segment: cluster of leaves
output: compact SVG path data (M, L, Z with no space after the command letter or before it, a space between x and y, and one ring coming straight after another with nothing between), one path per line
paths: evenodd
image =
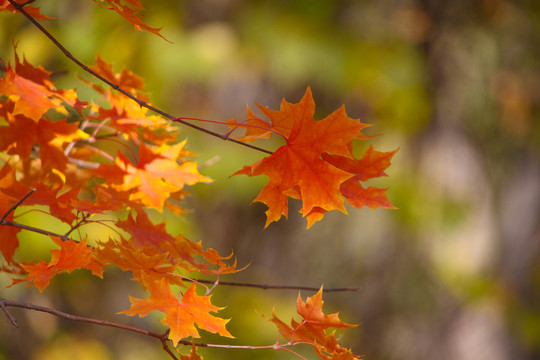
M198 172L196 163L188 160L191 154L185 148L185 142L177 142L178 131L165 120L148 114L135 103L111 90L95 86L102 104L80 101L75 91L55 88L48 71L32 65L16 56L14 66L8 65L4 76L0 81L0 94L4 95L0 104L2 166L0 170L0 213L5 215L3 222L15 222L11 207L28 193L33 192L24 202L24 206L39 205L46 206L50 214L68 225L71 230L65 234L49 234L60 249L52 250L52 259L48 263L41 261L36 264L18 264L13 257L19 243L17 235L23 228L14 226L4 228L0 249L8 265L28 273L24 279L15 279L14 283L28 281L43 291L53 277L60 272L84 268L101 277L104 265L111 264L134 274L133 279L149 290L155 302L173 285L186 286L187 274L222 274L236 272L235 264L227 264L218 253L182 236L173 236L167 233L164 223L152 224L145 209L169 210L179 215L183 211L178 202L186 196L185 185L211 181ZM90 248L85 239L77 242L70 237L74 230L91 222L97 214L127 212L127 218L116 222L119 238L100 242ZM115 75L110 65L99 58L94 70L105 77L114 79L124 89L139 95L144 90L142 80L127 70ZM193 325L177 315L164 318L171 329L170 338L176 343L182 338L198 334ZM209 296L195 297L193 281L181 304L190 313L217 311L217 307L197 308L210 302ZM224 326L224 320L208 314L206 320L212 319L221 326L208 327L206 323L196 323L201 327L230 337ZM149 311L130 310L129 315L146 315Z
M34 66L18 55L15 45L15 58L6 65L3 61L3 75L0 79L0 223L2 231L0 250L5 260L0 270L20 275L12 284L27 283L43 291L57 273L85 269L102 278L105 264L133 273L133 277L150 295L144 299L130 298L131 306L124 314L144 316L155 310L166 314L161 322L169 328L168 336L175 346L183 340L199 337L198 328L232 338L226 327L228 320L213 315L222 308L211 303L211 288L205 287L205 295L197 295L198 275L213 275L218 280L220 275L238 271L230 255L226 257L180 235L174 236L168 233L164 223L155 224L149 219L148 210L183 215L182 200L188 195L184 187L212 181L200 174L185 141L179 141L178 128L162 117L150 114L141 104L149 105L143 79L126 69L116 74L112 66L98 56L92 71L116 86L121 92L86 81L96 92L95 101L82 101L74 89L56 89L50 72L39 66ZM359 159L354 157L353 140L371 138L361 132L367 125L347 116L343 107L323 120L314 121L315 104L309 89L297 105L283 100L279 112L258 106L271 122L259 118L248 108L248 120L238 123L235 119L223 123L232 129L228 136L240 126L247 131L238 141L247 142L277 134L287 142L267 157L234 173L251 176L268 175L269 181L255 200L268 205L266 226L288 214L287 197L303 200L301 212L310 226L332 210L345 211L345 201L358 208L365 206L391 208L383 189L362 186L361 182L384 175L394 152L378 152L371 148ZM297 304L302 321L287 325L274 315L271 320L290 344L310 343L322 359L353 359L358 357L338 345L333 333L325 332L329 328L343 329L353 326L341 322L335 314L323 315L322 289L304 303L299 296ZM52 250L50 262L18 263L16 253L19 243L18 234L23 230L49 235L58 248ZM16 209L32 210L38 204L70 229L63 234L18 223ZM107 0L105 7L119 13L136 27L160 35L158 30L143 23L139 14L143 8L138 0L125 1ZM86 238L76 240L73 235L80 228L95 222L116 230L116 237L89 243ZM29 2L0 0L0 11L18 12L14 5ZM24 6L28 13L36 19L48 19L35 7ZM95 219L101 213L115 218L114 227ZM185 289L182 296L177 287ZM193 351L191 358L199 357ZM284 347L278 343L273 348Z

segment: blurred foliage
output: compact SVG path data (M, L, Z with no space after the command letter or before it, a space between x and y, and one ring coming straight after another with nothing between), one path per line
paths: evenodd
M241 265L251 264L233 281L334 287L361 284L359 293L329 294L324 300L329 312L340 311L343 320L361 325L346 335L343 342L370 359L536 359L540 357L540 51L540 2L520 0L408 0L404 1L330 0L248 0L145 1L147 24L163 28L162 33L172 44L145 32L136 32L125 20L90 1L39 0L43 12L58 19L42 23L80 60L93 65L97 52L119 70L125 66L144 77L152 103L175 115L223 120L245 118L245 104L278 108L282 97L296 103L308 85L312 87L320 119L344 104L349 114L373 125L369 133L385 135L372 140L376 150L387 151L400 147L386 178L373 185L390 187L389 197L399 210L351 210L349 215L331 214L307 233L297 213L263 231L264 206L249 204L265 179L227 178L244 165L259 159L261 154L186 129L182 131L201 164L217 162L202 170L215 179L215 183L194 188L185 224L169 224L172 232L182 231L223 253L233 250ZM157 343L135 335L56 320L33 321L37 314L13 311L23 328L14 330L4 320L0 328L0 359L73 359L73 348L80 358L151 359L167 358ZM37 296L34 290L19 287L2 290L3 295L49 305L68 311L160 330L160 323L109 314L127 308L126 288L130 287L129 274L111 273L102 282L85 279L83 272L55 280L52 288ZM257 312L270 316L274 304L284 320L293 315L296 293L219 287L215 298L217 305L226 306L238 344L263 345L275 342L275 331ZM31 62L54 71L61 87L78 87L89 100L93 95L75 76L87 77L20 15L0 13L0 56L6 64L13 52L12 39ZM205 358L266 359L296 358L286 352L206 350L201 351ZM21 250L21 258L31 257L43 247L29 240Z

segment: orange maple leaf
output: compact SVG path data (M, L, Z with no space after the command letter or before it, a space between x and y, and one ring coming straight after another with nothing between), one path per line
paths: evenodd
M212 180L198 173L197 163L187 161L180 164L177 160L184 148L185 141L174 145L163 144L160 148L151 149L144 144L140 144L139 151L139 158L137 164L133 164L127 157L119 153L115 164L102 164L94 173L109 180L110 184L105 185L123 192L130 192L129 200L161 211L166 201L172 194L181 192L185 185L193 185L199 182L210 182Z
M129 233L132 238L128 241L122 238L120 242L110 240L106 243L102 243L100 248L96 250L99 259L113 263L124 271L133 271L134 279L144 286L141 273L151 274L168 279L169 283L181 285L184 278L174 273L177 268L181 268L191 272L199 271L204 274L223 274L237 272L236 262L230 265L222 261L231 258L232 254L227 257L220 256L217 251L211 248L204 250L200 242L195 243L180 235L174 237L167 233L164 223L154 224L150 221L144 210L139 209L136 219L130 214L126 220L117 222L117 226Z
M139 76L138 76L128 69L124 68L121 73L114 73L112 65L103 60L98 53L96 61L96 66L90 68L108 80L117 85L122 89L131 93L135 95L140 91L144 91L144 80Z
M154 276L154 278L166 278L170 284L183 285L183 277L177 276L174 272L178 266L175 262L170 260L170 254L158 251L155 247L149 245L143 246L136 245L134 242L121 239L119 242L111 240L104 243L100 243L101 246L95 250L96 256L101 262L113 264L124 271L131 271L133 274L133 279L144 286L143 277L143 273L149 276Z
M143 29L152 33L162 38L167 41L170 41L163 37L160 33L161 28L154 28L147 25L142 21L141 11L145 10L139 0L128 0L126 5L122 0L104 0L109 4L109 8L102 6L107 9L116 11L120 15L132 23L133 27L137 30L141 31ZM97 0L93 0L98 4Z
M216 312L223 308L211 304L210 299L211 296L198 296L195 291L196 283L193 283L187 290L180 301L172 292L166 279L161 279L157 281L148 276L143 274L143 280L151 295L144 299L138 299L130 296L131 305L130 309L122 312L130 316L138 315L141 317L147 316L151 311L159 311L164 313L165 317L160 321L170 328L169 337L175 345L183 338L191 336L196 338L200 337L195 324L201 329L229 337L233 337L227 330L225 326L229 320L217 317L210 314L210 312Z
M65 114L67 111L62 103L64 102L75 105L74 93L71 91L57 90L50 79L50 72L46 70L41 66L35 67L26 61L26 59L21 60L16 52L16 46L14 46L15 58L15 68L8 64L5 75L0 81L0 94L6 96L10 101L14 103L13 115L21 114L37 122L49 109L55 109Z
M345 213L344 199L355 199L353 205L359 208L363 201L371 206L393 207L386 201L378 200L371 201L371 195L386 198L385 193L362 192L355 186L342 186L349 181L365 181L367 173L374 177L373 173L379 173L388 166L391 155L376 157L372 163L369 156L360 160L354 158L352 148L352 140L370 138L360 132L369 125L348 117L343 106L323 120L317 121L313 119L315 105L309 87L299 103L293 104L283 100L279 111L271 110L258 105L260 110L272 121L268 129L283 136L287 142L271 155L246 167L232 175L244 174L250 176L265 175L269 177L269 181L254 201L262 202L268 206L266 226L283 216L288 217L288 197L302 199L303 205L300 211L308 220L308 228L323 217L325 212L332 210L339 210ZM334 159L333 156L358 162L357 167L338 166L342 163ZM266 132L256 131L248 132L247 140L266 136Z
M312 345L321 358L325 359L344 359L352 360L359 358L348 349L342 348L338 343L335 337L335 331L329 334L325 331L330 328L345 329L354 327L357 325L348 324L340 320L337 313L326 315L322 310L323 303L322 296L323 287L314 295L307 298L306 303L302 300L299 293L297 300L297 313L302 316L303 320L299 323L292 318L290 326L278 318L274 312L271 320L278 328L281 335L292 341L305 342ZM332 356L328 358L328 354Z
M52 258L48 264L41 260L38 264L20 264L28 273L26 279L13 279L12 285L27 281L31 282L26 286L35 285L41 292L47 287L53 277L59 273L65 271L70 273L74 270L82 268L90 270L96 276L102 277L103 273L103 265L93 256L91 248L87 246L87 240L84 239L79 242L71 240L67 241L63 241L58 237L51 236L54 242L61 247L58 249L51 250Z

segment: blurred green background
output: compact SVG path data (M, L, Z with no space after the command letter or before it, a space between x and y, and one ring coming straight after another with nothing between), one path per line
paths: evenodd
M360 326L342 333L342 343L368 359L539 359L540 351L540 1L469 0L335 0L284 0L250 1L244 0L146 1L146 23L159 28L171 44L149 33L135 31L126 20L91 1L39 1L34 4L58 20L42 22L73 54L86 64L94 65L97 52L119 71L125 66L145 79L152 103L172 114L218 120L245 119L245 106L257 103L277 109L282 98L295 103L311 85L320 119L344 104L350 116L375 125L367 130L368 134L385 134L370 141L379 152L399 148L387 177L368 184L388 188L389 199L399 210L350 210L349 216L332 212L308 231L293 201L288 222L283 220L263 231L265 206L251 203L266 179L227 176L262 157L260 153L185 129L181 130L201 164L220 159L202 171L216 180L213 184L192 188L187 219L171 227L227 255L232 249L241 265L251 264L247 270L223 280L276 284L332 287L361 285L361 292L325 294L325 312L339 311L343 320ZM156 340L116 330L60 320L47 315L13 309L22 328L14 329L5 318L0 321L0 359L168 359ZM0 290L5 297L38 303L82 315L137 325L161 332L160 318L135 319L113 314L128 307L127 293L142 297L142 292L126 273L108 271L103 282L82 272L57 278L41 295L36 289L20 287ZM276 341L276 330L258 314L270 315L273 307L285 322L294 314L297 292L218 287L214 303L224 306L236 344L267 345ZM87 77L22 16L0 12L0 56L5 63L12 57L12 39L29 61L53 71L59 87L77 87L88 100L93 95L75 76ZM199 350L206 359L297 359L287 352L214 350ZM39 253L41 238L22 244L21 257ZM203 340L218 343L224 340L210 336ZM10 281L2 276L2 286ZM364 150L369 144L356 144Z

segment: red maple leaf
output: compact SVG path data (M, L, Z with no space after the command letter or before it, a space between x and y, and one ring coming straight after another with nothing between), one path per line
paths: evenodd
M323 217L325 212L332 210L339 210L346 213L344 197L356 207L367 205L371 207L379 206L392 207L386 199L385 193L372 190L362 191L355 183L380 175L389 164L392 153L376 153L382 156L372 156L371 152L359 160L354 158L352 148L354 139L365 139L370 138L360 132L368 125L347 116L343 106L320 122L313 119L315 105L309 88L299 103L293 104L283 100L279 112L259 106L260 110L272 121L268 129L284 137L287 143L277 149L273 154L251 165L245 167L233 175L244 174L250 176L265 175L269 177L269 182L262 190L255 200L268 205L266 226L283 216L288 217L288 197L302 199L303 205L300 211L308 220L308 227ZM258 130L247 133L249 141L267 134ZM345 161L340 159L350 160L355 166L342 166Z
M141 31L143 29L152 33L162 38L167 41L167 39L160 34L161 28L154 28L149 26L145 24L142 18L141 12L145 10L140 1L138 0L128 0L124 1L128 4L124 4L122 0L105 0L109 5L111 7L106 7L102 5L105 8L116 11L120 15L132 23L133 27L137 30ZM94 0L95 2L99 4L98 0Z
M52 20L55 18L51 18L44 15L40 13L40 8L38 7L26 6L25 5L24 10L36 19L43 20ZM7 11L15 13L18 12L8 0L0 0L0 12L3 11ZM15 2L21 4L28 3L28 1L26 0L15 0Z

